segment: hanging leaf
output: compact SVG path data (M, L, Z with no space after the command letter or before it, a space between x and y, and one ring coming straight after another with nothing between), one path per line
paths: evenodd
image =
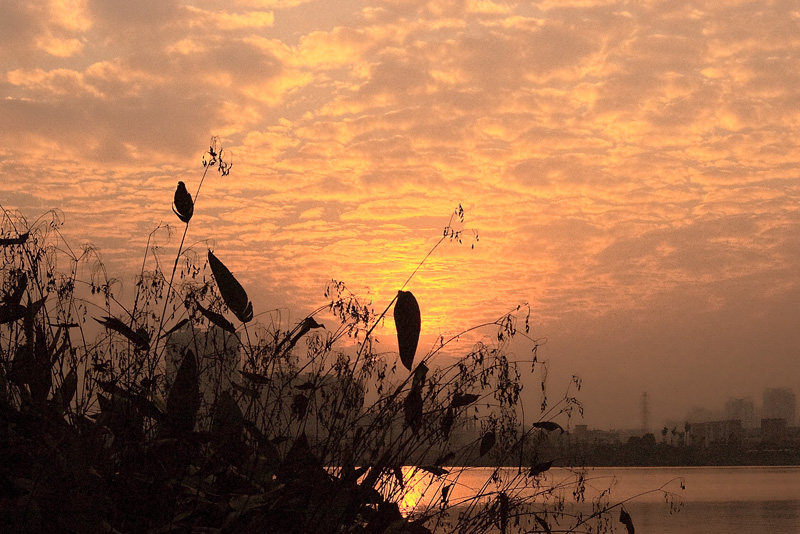
M443 436L444 440L448 440L455 418L454 412L452 408L448 408L440 422L440 429Z
M182 222L187 223L189 222L193 214L194 204L192 197L188 192L183 181L178 181L177 187L174 196L173 206L172 208L174 212Z
M534 477L543 473L550 469L554 463L551 461L547 462L539 463L531 467L528 476L530 477Z
M0 306L0 324L4 324L17 321L18 320L24 318L30 314L31 317L35 316L43 306L46 300L46 297L32 303L29 302L27 306L13 303L4 304Z
M309 399L305 396L301 394L297 394L293 396L292 407L292 411L297 419L301 419L305 417L309 403Z
M61 406L64 410L69 406L77 390L77 375L76 368L71 368L69 372L65 377L57 393L60 398Z
M438 466L442 466L448 463L454 459L455 458L455 454L453 452L449 452L439 457L435 460L434 465Z
M167 406L167 419L173 429L181 433L187 433L192 431L194 427L195 417L200 404L200 395L198 377L198 364L195 356L191 350L187 350L182 362L177 372L175 380L170 391L166 402Z
M181 329L181 328L189 322L189 318L184 318L186 319L181 320L166 332L162 335L161 335L159 339L162 339Z
M496 435L494 431L488 431L482 436L480 445L479 456L483 456L490 451L495 444L496 440Z
M405 419L407 423L411 428L414 434L417 434L421 427L423 411L423 403L422 399L421 388L416 388L412 387L404 402L404 409Z
M248 322L253 319L253 309L252 304L249 300L246 292L227 267L209 250L208 253L208 262L226 305L237 318L244 323Z
M469 405L478 400L479 396L475 394L468 394L456 393L453 397L450 407L454 409L457 408Z
M233 324L220 314L210 310L197 303L196 304L198 311L210 321L217 326L224 330L234 334L236 333L236 329Z
M144 351L149 350L150 344L146 330L140 328L135 331L116 317L107 316L100 319L95 318L95 320L106 328L113 330L121 334L132 342L133 342L136 347Z
M272 381L270 378L263 375L258 374L250 372L239 370L239 373L250 381L257 384L268 384Z
M410 371L411 370L419 339L421 324L420 308L412 292L400 291L399 290L394 309L394 318L396 325L398 341L399 353L402 364Z
M224 443L230 441L238 441L244 429L245 423L244 417L239 406L227 390L222 392L217 400L212 422L212 433L215 440L219 443Z
M624 508L620 508L620 513L619 520L624 526L625 524L628 534L635 534L635 530L631 516L627 512Z
M444 476L450 473L449 471L439 466L433 465L423 465L425 466L420 466L420 470L421 469L430 473L436 476Z
M552 534L552 530L550 528L549 524L542 518L537 515L535 516L534 516L536 521L546 534Z
M0 239L0 246L4 246L19 245L24 244L28 240L29 236L29 232L24 233L15 238L4 238Z
M287 351L290 351L295 346L299 339L312 329L321 328L325 328L323 324L318 323L313 317L310 316L305 318L298 326L279 343L275 350L276 354L280 352L284 344L288 343Z
M14 284L2 298L5 305L16 306L20 305L28 283L28 279L27 274L23 271L15 271Z
M563 435L564 429L558 424L554 422L548 421L543 421L541 422L536 422L532 424L532 428L537 428L545 430L549 432L557 430L560 430Z

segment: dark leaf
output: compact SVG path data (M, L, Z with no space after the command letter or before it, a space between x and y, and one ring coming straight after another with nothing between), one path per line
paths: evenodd
M551 468L554 462L550 461L548 462L539 463L531 467L528 476L530 477L534 477L545 472Z
M478 400L479 396L475 394L468 394L456 393L453 397L451 404L451 408L456 408L466 406Z
M536 422L532 424L532 428L537 428L545 430L549 432L551 431L560 430L563 435L564 431L563 428L558 424L554 422L548 421L543 421L541 422Z
M297 389L305 391L314 388L314 383L311 381L307 381L302 384L293 386Z
M45 303L47 297L44 297L37 301L30 303L26 306L12 303L0 305L0 324L4 324L16 321L30 315L31 318L36 315Z
M429 369L424 362L421 362L414 371L414 374L412 384L412 388L420 389L421 390L423 386L426 379L427 373Z
M69 406L77 390L77 372L75 368L71 368L69 372L65 377L57 393L60 398L61 406L64 410Z
M395 466L391 468L391 469L395 478L397 481L401 489L405 489L405 484L403 476L402 469L400 466Z
M192 431L194 427L195 417L200 404L200 395L198 377L198 364L195 356L191 350L187 350L176 376L166 402L167 406L167 419L173 429L181 433L187 433Z
M490 451L495 444L496 440L496 435L494 431L488 431L482 436L480 445L479 456L483 456Z
M188 318L187 318L180 321L171 328L161 336L160 337L159 339L162 339L179 330L190 321L189 320Z
M238 404L228 391L223 391L217 400L213 418L212 419L212 433L216 442L238 441L244 428L244 417Z
M552 529L551 531L550 527L546 521L542 518L537 515L535 516L534 516L536 521L546 534L552 534Z
M4 305L8 305L14 307L20 305L23 296L27 287L28 281L27 275L24 271L20 272L18 270L15 278L13 287L10 288L7 294L3 296Z
M625 524L628 534L635 534L635 530L631 516L627 512L624 508L620 508L620 513L619 520L624 526Z
M436 476L444 476L450 473L449 471L441 467L434 465L423 465L425 466L420 466L420 470L421 469L430 473Z
M188 223L193 215L194 205L193 199L187 190L183 181L178 181L177 187L174 196L173 211L183 223Z
M95 318L96 321L105 327L121 334L132 342L133 342L136 347L144 351L150 350L150 343L146 331L141 328L135 331L116 317L107 316L100 319Z
M440 422L440 429L445 440L449 439L449 437L455 418L454 412L452 408L448 408Z
M302 322L297 325L298 326L280 342L276 348L276 353L280 351L284 345L288 342L288 346L286 350L289 351L295 346L299 339L312 329L321 328L325 328L323 324L318 323L314 318L309 316L305 318Z
M197 309L210 321L217 326L231 333L235 334L236 330L233 324L220 314L203 307L203 306L196 302Z
M227 267L209 250L208 253L208 260L213 274L226 305L237 318L244 323L249 322L253 317L253 309L252 304L249 300L246 292Z
M423 405L421 388L416 388L412 387L404 402L404 408L405 420L415 434L420 430L422 421L423 409Z
M269 384L271 381L271 379L263 375L258 374L250 372L244 371L239 370L239 373L250 381L257 384Z
M410 371L411 371L419 339L421 324L420 308L412 292L400 291L399 290L394 309L394 315L397 331L399 353L402 364Z
M453 452L449 452L439 457L438 457L434 463L436 466L440 466L444 465L448 463L455 458L455 454Z
M15 238L4 238L0 239L0 246L20 245L25 243L29 237L29 232L24 233Z
M298 419L302 419L306 414L309 402L309 399L305 396L301 394L297 394L293 396L292 407L292 412Z

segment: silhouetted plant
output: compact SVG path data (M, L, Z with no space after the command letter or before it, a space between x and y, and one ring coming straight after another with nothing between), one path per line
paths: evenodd
M536 451L524 451L532 436L565 430L551 418L568 415L580 405L569 393L552 407L543 397L540 416L531 424L521 425L522 364L537 370L537 342L529 337L529 307L523 305L495 320L439 342L425 354L419 354L420 306L406 286L431 253L446 240L462 242L462 230L453 229L453 220L465 218L460 205L440 238L380 315L339 281L330 281L324 294L331 302L286 328L277 313L258 315L244 287L222 261L229 253L208 251L203 265L184 245L202 183L211 168L226 176L231 168L214 138L203 160L204 172L193 198L179 181L171 208L185 227L171 270L163 271L150 236L130 309L115 298L114 284L88 246L76 254L58 233L62 223L58 211L32 222L4 210L0 234L3 279L0 306L0 520L5 531L162 533L171 532L484 532L489 528L571 532L589 531L589 519L602 518L595 529L611 528L608 512L618 505L598 501L588 516L568 510L561 489L543 482L555 459L536 459ZM376 352L372 332L394 303L401 370L394 355ZM457 483L470 465L517 466L512 470L495 467L483 486L467 497L456 495ZM444 355L459 338L485 332L466 354L457 358ZM530 341L530 359L513 361L506 348L515 337ZM579 469L570 485L576 502L584 499L585 474ZM404 497L433 487L433 496L400 510ZM318 320L325 311L339 322L323 326ZM620 520L632 532L631 517L621 509ZM517 331L518 313L524 313L524 332ZM91 275L85 280L80 271L91 265Z

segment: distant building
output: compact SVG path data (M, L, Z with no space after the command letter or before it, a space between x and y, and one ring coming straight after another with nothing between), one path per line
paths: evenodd
M747 429L758 427L758 421L756 417L755 404L751 398L747 397L745 398L729 398L725 404L725 419L730 420L738 420L742 422L742 426Z
M777 418L773 419L761 419L761 438L763 442L772 443L783 443L789 436L786 419Z
M691 426L691 434L693 442L706 446L719 445L724 445L729 446L741 443L743 435L742 420L722 420L720 421L712 421L700 423L696 423Z
M774 389L765 389L763 393L763 419L784 419L788 426L794 426L796 415L796 398L794 392L789 388L776 388Z

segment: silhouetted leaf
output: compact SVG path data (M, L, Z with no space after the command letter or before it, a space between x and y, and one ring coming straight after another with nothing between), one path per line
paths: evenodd
M448 439L455 419L455 415L452 408L448 408L440 421L440 429L442 433L444 440Z
M57 393L60 398L62 408L65 409L69 406L77 390L77 372L75 368L71 368L69 372L65 377Z
M548 421L544 421L540 422L536 422L532 424L532 427L542 429L547 431L551 431L560 430L563 435L564 431L563 428L558 424L554 422Z
M411 428L414 434L418 433L422 423L423 407L421 388L416 388L412 387L404 402L404 409L405 419L407 423Z
M313 389L315 385L312 381L307 381L302 384L293 386L297 389L305 391L311 389Z
M452 452L447 452L447 453L439 457L435 460L434 465L439 466L445 465L455 458L455 454Z
M16 275L14 280L14 284L2 298L3 304L13 307L20 305L28 283L28 279L27 274L23 271L16 271Z
M635 530L631 516L627 512L624 508L620 508L620 513L619 520L624 526L625 524L628 534L635 534Z
M289 351L295 346L299 339L312 329L321 328L325 328L323 324L318 323L313 317L309 316L296 326L294 330L285 337L278 345L275 349L276 353L280 352L285 344L288 342L287 351Z
M182 362L177 372L174 382L167 398L167 418L173 429L183 433L191 432L194 427L195 416L200 404L200 395L198 379L198 365L196 357L191 350L187 350Z
M495 444L496 440L496 435L494 431L488 431L482 436L480 444L479 456L483 456L490 451Z
M225 442L231 440L238 440L244 428L244 417L238 404L228 391L223 391L217 400L212 422L212 432L217 442Z
M449 471L441 467L434 465L424 465L419 468L430 473L436 476L444 476L450 473Z
M151 345L145 329L141 328L136 331L133 330L127 325L115 317L107 316L100 319L95 318L95 320L106 328L113 330L121 334L132 342L133 342L136 347L144 351L148 351Z
M451 408L457 408L461 407L466 406L478 400L479 396L475 394L468 394L456 393L453 397L451 404Z
M228 332L235 334L236 330L233 324L220 314L210 310L204 307L198 303L196 303L197 309L210 321L217 326Z
M252 304L248 299L246 292L227 267L209 250L208 253L208 262L226 305L237 318L244 323L249 322L253 317L253 309Z
M239 370L239 372L242 376L246 378L252 382L258 384L269 384L271 381L271 379L263 375L258 374L250 372Z
M188 192L183 181L178 181L177 187L174 196L173 206L172 208L174 212L182 222L187 223L189 222L193 214L194 204L192 197Z
M0 324L4 324L16 321L23 318L29 313L31 317L36 315L45 303L46 297L43 298L27 305L28 306L12 303L0 305Z
M297 394L293 396L292 407L292 412L298 419L302 419L305 415L309 404L309 399L305 396L301 394Z
M552 530L550 528L549 524L542 518L537 515L535 516L534 516L536 521L539 525L545 532L547 534L552 534Z
M548 462L539 463L531 467L528 476L530 477L534 477L545 472L551 468L554 462L550 461Z
M0 246L4 246L19 245L24 244L28 240L29 236L29 232L24 232L26 233L21 234L17 237L13 238L4 238L0 239Z
M411 371L419 339L421 324L420 308L412 292L400 291L399 290L394 309L394 319L396 324L398 341L399 353L402 364L410 371Z
M159 339L162 339L179 330L190 321L189 320L188 318L187 318L180 321L162 335L161 335Z

